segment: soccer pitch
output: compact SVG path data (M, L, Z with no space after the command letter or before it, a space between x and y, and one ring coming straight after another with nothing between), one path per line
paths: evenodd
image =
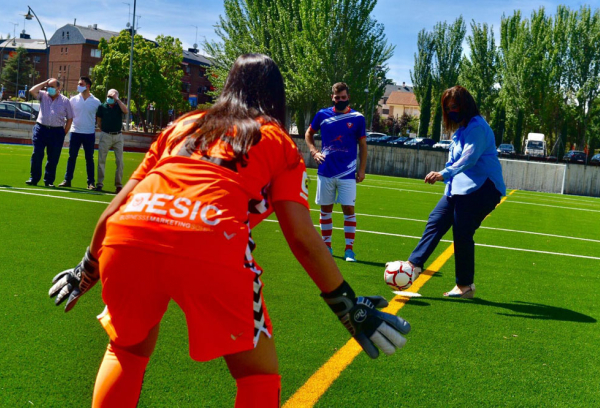
M343 274L359 295L383 295L413 327L405 347L394 355L372 360L365 355L348 352L349 335L319 296L319 292L292 255L273 216L252 231L257 244L255 257L264 270L264 296L273 322L282 378L282 400L284 406L351 407L497 407L600 406L600 367L598 363L600 303L600 199L515 191L486 219L476 235L476 299L444 299L441 294L454 286L454 259L450 256L451 231L429 260L439 271L422 274L421 298L395 298L382 279L385 261L407 258L420 237L429 213L443 192L443 184L426 185L420 180L370 175L358 186L356 252L358 263L344 262L343 216L338 205L334 211L333 254ZM94 381L108 338L95 317L104 309L99 286L83 297L68 315L47 296L53 275L78 263L90 241L97 218L114 195L85 191L85 162L81 151L71 190L26 186L32 146L0 145L0 346L0 407L90 407ZM145 377L139 407L233 407L236 386L222 359L203 364L192 361L188 355L185 317L173 303L162 321L158 343ZM125 178L133 172L144 155L125 153ZM318 207L314 204L315 170L309 170L313 222L318 225ZM113 189L114 155L108 154L105 188ZM55 183L62 181L69 153L63 149Z

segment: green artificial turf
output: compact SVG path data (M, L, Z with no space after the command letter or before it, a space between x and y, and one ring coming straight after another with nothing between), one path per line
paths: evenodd
M394 355L372 360L362 353L352 362L316 404L320 407L460 407L529 407L600 406L600 367L597 359L600 337L597 320L600 316L600 260L564 256L568 254L600 258L600 199L516 191L486 219L474 239L479 245L476 250L476 299L445 299L440 295L454 286L454 257L420 289L421 298L412 298L399 313L413 325L406 347ZM29 173L30 146L0 145L0 240L0 407L90 407L95 376L107 343L107 337L94 317L104 309L99 286L84 296L68 315L55 306L47 294L53 275L77 264L90 240L97 218L114 195L85 191L86 181L83 154L79 157L72 189L52 189L25 186ZM319 297L318 291L289 251L277 222L272 218L252 231L258 246L254 255L264 269L264 294L274 327L282 377L282 401L288 400L350 337ZM391 301L394 296L382 280L385 261L407 258L419 239L428 216L443 191L443 185L427 186L421 181L371 175L358 187L356 252L358 263L347 263L343 260L344 232L336 229L333 234L334 256L342 272L358 294L381 294ZM147 370L139 407L232 407L235 396L235 384L222 360L197 364L188 357L185 316L173 303L162 321L158 344ZM130 175L144 155L128 152L125 156L125 177ZM110 191L115 167L112 153L107 162L105 187ZM63 179L68 151L64 149L57 173L57 184ZM309 171L312 210L316 185L314 169ZM450 244L443 241L430 259L432 263ZM343 228L342 213L334 213L334 227ZM318 211L312 211L312 220L318 225ZM451 231L443 238L451 241Z

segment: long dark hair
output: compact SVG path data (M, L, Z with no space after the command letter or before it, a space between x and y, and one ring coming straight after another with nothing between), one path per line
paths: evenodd
M444 126L447 130L454 131L459 127L467 125L472 118L481 114L473 97L466 88L458 85L445 90L441 98L441 105L443 109L443 118ZM452 99L459 108L459 111L463 119L461 123L454 123L448 116L448 112L447 105Z
M196 122L196 126L192 127L189 133L177 136L171 144L171 148L178 144L183 138L187 138L184 148L191 153L197 150L204 154L215 140L221 139L231 145L234 154L233 161L244 165L250 147L259 142L261 137L260 124L256 119L261 119L265 122L275 122L282 126L285 122L285 107L286 103L283 78L275 62L268 56L261 54L246 54L237 58L229 73L222 92L216 103Z

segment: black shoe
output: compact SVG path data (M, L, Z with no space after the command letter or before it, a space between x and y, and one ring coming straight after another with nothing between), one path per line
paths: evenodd
M103 186L102 185L98 185L95 187L95 191L102 191Z
M59 184L58 187L71 187L71 182L69 181L65 180Z
M123 187L116 187L116 194L120 193Z
M88 185L87 190L95 190L96 188L93 183L89 184Z
M33 186L37 186L37 182L34 182L31 178L29 179L25 182L25 184Z
M54 184L49 182L45 182L45 186L51 188L55 188L55 185Z

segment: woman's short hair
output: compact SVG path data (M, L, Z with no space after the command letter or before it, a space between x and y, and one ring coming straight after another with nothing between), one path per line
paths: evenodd
M441 100L444 127L448 130L453 131L459 128L459 127L467 125L472 118L481 114L473 97L466 88L459 85L445 90L442 95ZM456 104L463 119L462 123L456 123L448 117L448 105L451 100Z

